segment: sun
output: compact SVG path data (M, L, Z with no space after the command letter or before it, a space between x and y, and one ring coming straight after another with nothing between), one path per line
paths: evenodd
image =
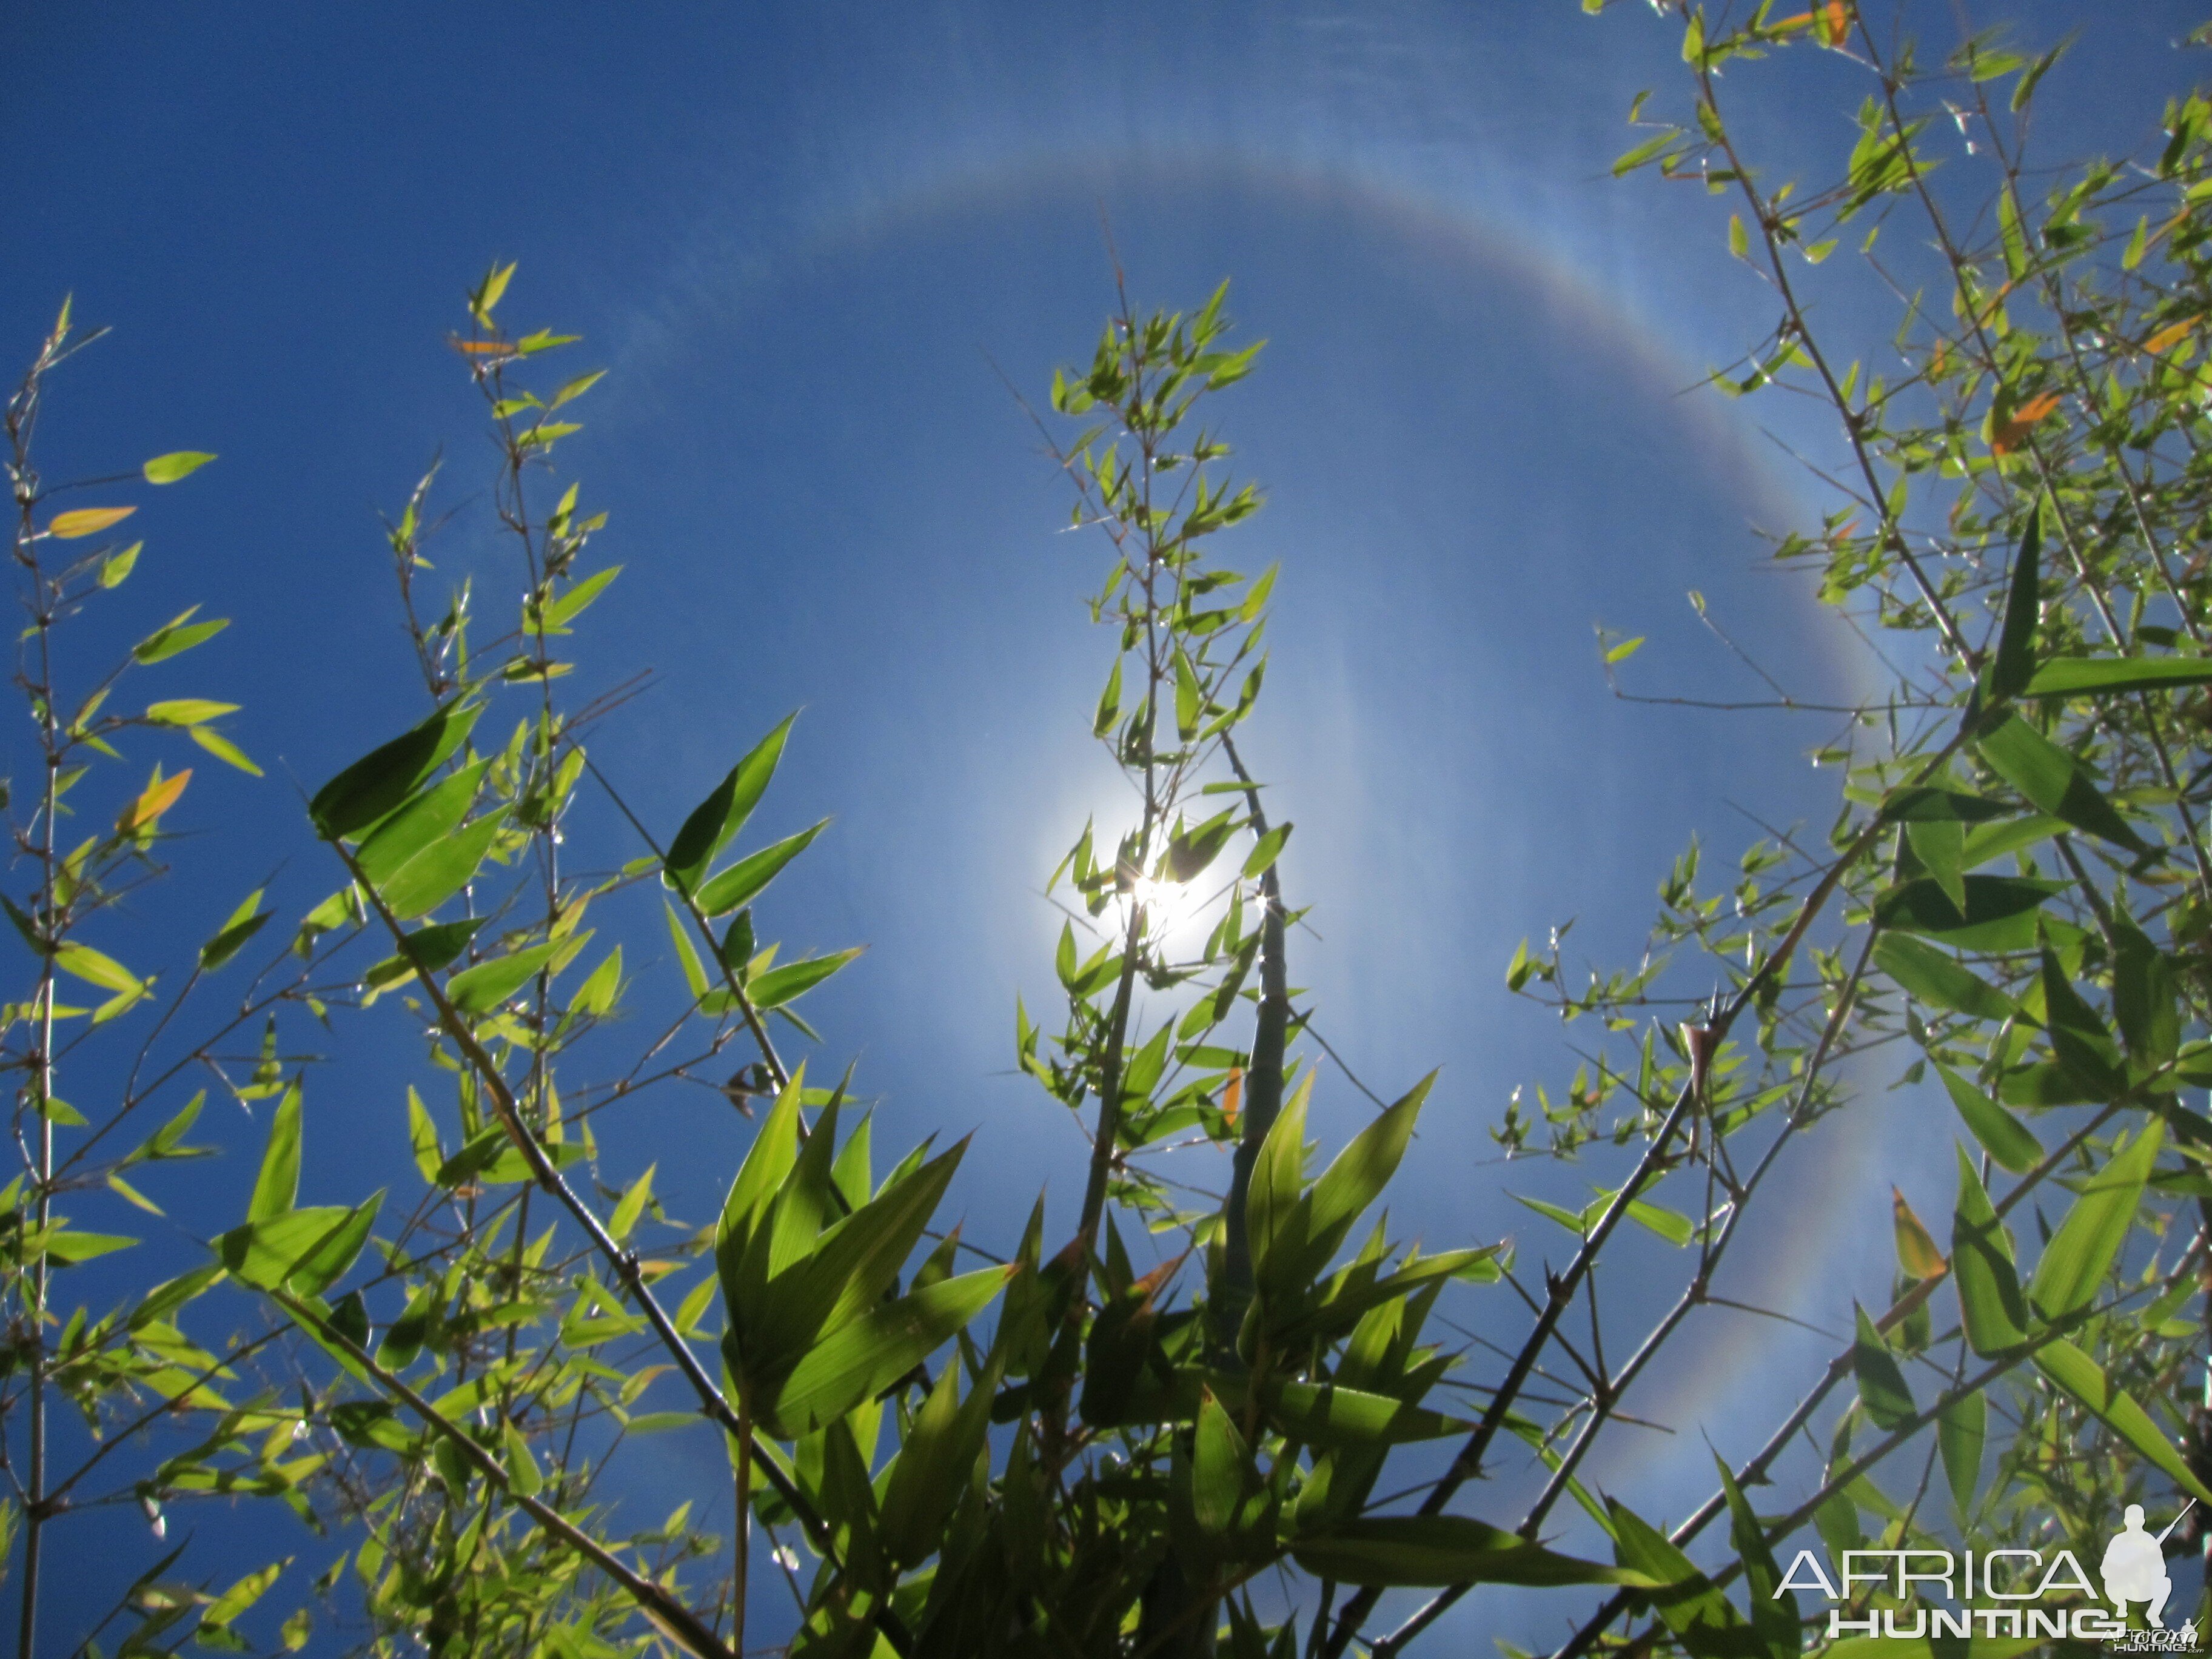
M1127 893L1115 893L1105 914L1114 935L1127 933L1132 903L1143 906L1147 939L1161 944L1198 919L1205 902L1194 884L1179 884L1148 876L1139 876Z

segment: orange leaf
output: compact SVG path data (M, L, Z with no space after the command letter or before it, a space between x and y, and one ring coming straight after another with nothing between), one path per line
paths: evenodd
M1996 425L1990 446L1995 453L2003 455L2015 448L2033 426L2057 410L2060 400L2057 393L2045 392L2019 406L2012 417Z
M1937 1277L1948 1271L1948 1265L1938 1246L1899 1190L1893 1187L1893 1222L1898 1259L1908 1277L1921 1280Z
M1823 44L1832 48L1839 48L1847 43L1851 12L1844 0L1830 0L1823 13Z
M2169 325L2159 331L2144 342L2143 350L2154 354L2160 353L2174 345L2188 336L2195 327L2197 319L2190 319Z
M1243 1074L1241 1068L1231 1068L1221 1099L1222 1110L1225 1121L1231 1125L1235 1123L1240 1109L1243 1079Z
M172 808L183 793L192 774L189 768L167 779L155 781L119 815L117 826L118 835L131 835L152 827L166 811Z
M136 511L135 506L120 507L79 508L58 514L48 525L46 533L57 538L66 539L78 538L96 533L120 521Z
M494 340L464 340L455 339L453 343L457 349L465 354L482 356L498 355L512 355L515 348L507 342Z

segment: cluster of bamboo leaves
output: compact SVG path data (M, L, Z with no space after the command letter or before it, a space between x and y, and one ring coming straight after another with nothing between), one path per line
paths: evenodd
M1595 1259L1607 1219L1624 1213L1681 1249L1680 1298L1602 1339L1625 1365L1552 1332L1552 1349L1586 1384L1547 1427L1568 1470L1629 1385L1698 1309L1727 1305L1726 1249L1770 1170L1818 1153L1814 1126L1834 1112L1877 1109L1887 1083L1917 1110L1948 1115L1956 1145L1954 1213L1932 1227L1895 1196L1888 1304L1787 1309L1838 1331L1838 1347L1747 1459L1723 1462L1712 1498L1664 1528L1587 1504L1623 1561L1673 1561L1667 1593L1613 1593L1555 1650L1797 1654L1825 1644L1828 1605L1781 1592L1777 1560L1802 1547L2096 1547L2131 1502L2172 1516L2212 1482L2204 1273L2212 1217L2210 847L2206 841L2211 565L2203 550L2212 107L2197 95L2169 104L2148 154L2051 168L2027 159L2036 95L2064 54L1986 31L1933 61L1911 42L1912 7L1660 6L1679 32L1688 82L1680 119L1653 123L1619 163L1719 198L1727 249L1755 273L1777 325L1757 348L1711 378L1729 395L1794 391L1829 413L1833 450L1815 464L1835 501L1817 533L1784 536L1775 550L1893 668L1885 696L1836 718L1778 683L1774 705L1828 726L1813 759L1841 773L1843 799L1824 836L1779 831L1712 883L1694 843L1663 880L1650 951L1626 970L1571 967L1561 938L1515 956L1508 981L1596 1031L1569 1087L1516 1094L1497 1134L1511 1153L1636 1158L1585 1211L1540 1206L1574 1238L1568 1278ZM1731 115L1761 59L1811 52L1865 82L1855 131L1832 176L1809 183L1763 173ZM1824 295L1894 296L1894 339L1858 343L1820 319ZM1911 1608L1879 1586L1857 1585L1845 1616ZM2208 1536L2193 1512L2176 1534L2192 1549ZM1607 640L1608 673L1637 643ZM1442 1597L1399 1630L1424 1630ZM1697 1546L1725 1517L1727 1541Z
M1054 403L1089 426L1059 450L1112 555L1095 613L1119 641L1094 726L1130 784L1137 818L1106 857L1088 828L1056 875L1074 895L1059 962L1066 1017L1048 1041L1018 1012L1023 1066L1082 1120L1092 1148L1073 1234L1048 1249L1043 1206L1002 1253L965 1243L939 1218L966 1146L915 1148L878 1181L860 1101L787 1063L777 1046L819 1040L793 1005L856 952L783 960L757 931L756 907L822 826L752 847L744 834L782 755L787 719L738 760L672 834L655 833L593 763L595 723L630 683L570 703L571 639L619 568L593 564L603 518L556 470L572 405L599 377L526 381L557 337L497 320L511 268L495 270L452 343L489 409L498 540L524 579L517 613L486 626L459 583L434 617L425 598L432 477L387 527L397 590L428 707L410 728L338 771L307 805L336 887L282 931L234 1004L181 1036L188 998L239 959L277 913L250 895L165 1000L117 939L112 902L158 873L187 774L128 785L113 827L70 850L58 828L131 731L183 735L233 765L252 764L216 726L227 705L165 698L140 715L104 712L122 671L62 692L55 635L128 574L138 549L103 543L61 565L51 550L112 529L127 509L58 510L30 463L33 418L69 346L65 316L12 406L20 562L31 623L20 674L46 763L15 834L29 877L9 912L31 955L33 988L6 1011L24 1175L10 1188L10 1347L3 1411L23 1611L20 1651L302 1648L326 1638L380 1652L609 1654L744 1651L757 1580L785 1581L779 1644L803 1654L1243 1653L1292 1650L1295 1599L1255 1600L1254 1580L1340 1586L1650 1583L1460 1516L1391 1512L1385 1467L1397 1449L1475 1426L1428 1401L1459 1361L1424 1326L1452 1280L1495 1280L1494 1248L1431 1254L1395 1244L1371 1213L1413 1133L1425 1081L1389 1106L1317 1175L1306 1138L1310 1011L1295 1006L1276 861L1288 837L1233 746L1261 690L1269 573L1255 580L1206 563L1207 538L1250 516L1257 492L1218 482L1226 450L1192 412L1252 365L1223 344L1222 294L1197 313L1110 320L1089 372L1061 378ZM204 1081L264 1126L245 1212L161 1279L103 1316L65 1308L53 1274L99 1255L175 1266L180 1242L93 1231L80 1200L98 1192L159 1214L142 1166L189 1156L200 1093L131 1148L119 1130L160 1098ZM286 1022L404 1020L418 1042L420 1073L384 1109L419 1187L302 1195L303 1149L324 1093L348 1085L280 1036ZM754 1123L717 1218L696 1225L665 1213L652 1169L618 1189L599 1184L602 1140L635 1166L660 1148L627 1109L652 1091L709 1090ZM103 1615L72 1626L40 1600L40 1548L79 1510L131 1503L155 1537L127 1594ZM210 1583L166 1539L169 1512L198 1498L286 1503L309 1530L295 1555ZM695 1427L720 1449L699 1462L696 1492L657 1523L622 1513L618 1460L637 1437ZM613 869L564 860L586 789L634 836L636 854ZM192 612L139 642L125 667L147 668L212 635ZM67 1106L57 1079L79 1071L118 1103L103 1119ZM624 965L659 933L669 983L645 986ZM146 465L167 483L209 458L174 454ZM60 1002L69 980L101 993L96 1006Z

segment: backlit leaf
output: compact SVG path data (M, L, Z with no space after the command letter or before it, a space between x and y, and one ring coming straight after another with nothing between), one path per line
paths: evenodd
M217 458L213 453L180 451L169 453L150 459L143 465L143 475L149 483L159 485L169 484L182 479Z
M49 523L46 533L58 539L76 539L95 534L123 520L137 510L135 507L125 506L119 507L73 509L57 514Z
M783 720L736 765L711 794L689 816L668 848L665 866L668 878L680 889L695 890L715 854L738 832L763 793L775 772L796 714Z
M1347 1583L1381 1587L1449 1585L1468 1583L1495 1583L1543 1587L1602 1583L1650 1588L1655 1581L1645 1572L1564 1556L1469 1517L1438 1516L1365 1517L1340 1523L1323 1537L1298 1539L1291 1545L1293 1556L1308 1572Z

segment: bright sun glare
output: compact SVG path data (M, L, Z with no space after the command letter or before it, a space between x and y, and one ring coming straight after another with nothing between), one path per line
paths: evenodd
M1178 884L1140 875L1128 895L1116 895L1103 917L1115 936L1126 931L1132 901L1145 906L1147 935L1157 940L1169 938L1196 918L1203 904L1198 884Z

